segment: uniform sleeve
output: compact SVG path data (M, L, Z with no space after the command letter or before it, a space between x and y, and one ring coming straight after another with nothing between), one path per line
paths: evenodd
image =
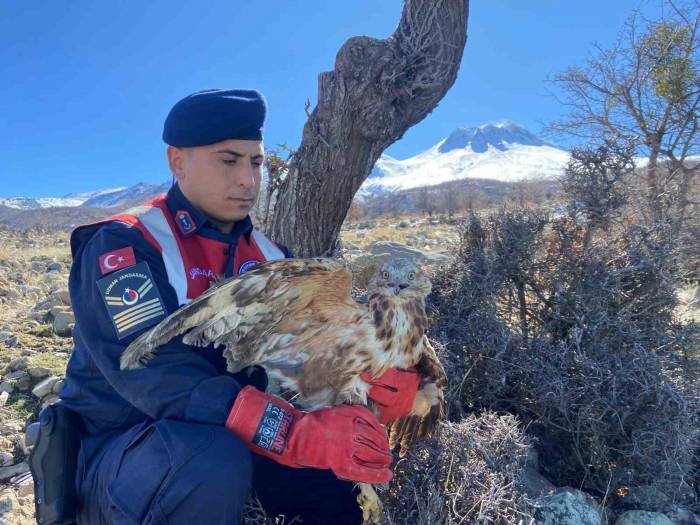
M181 337L175 338L158 350L155 357L142 369L120 371L119 360L122 352L131 342L152 325L144 324L143 328L120 339L98 283L103 277L100 267L100 256L115 250L131 247L137 263L146 262L168 315L179 307L175 291L169 283L162 258L156 249L149 244L138 230L119 223L110 223L101 227L76 253L69 280L69 287L76 320L76 326L94 363L112 387L126 400L146 415L154 419L168 418L207 424L223 424L242 385L230 375L219 373L215 366L198 353L198 349L182 343Z

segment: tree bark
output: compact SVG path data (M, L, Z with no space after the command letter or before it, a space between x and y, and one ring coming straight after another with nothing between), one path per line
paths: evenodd
M382 40L364 36L351 37L337 52L334 71L319 74L318 103L305 124L301 145L290 160L289 172L281 188L268 234L274 239L286 245L300 258L334 253L340 228L355 194L384 150L432 111L455 81L465 45L469 0L406 0L398 27L390 37Z

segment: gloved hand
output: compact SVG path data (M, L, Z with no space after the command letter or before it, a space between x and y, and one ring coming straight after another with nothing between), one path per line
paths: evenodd
M397 368L391 368L387 370L377 378L373 378L369 372L362 373L360 378L372 385L367 395L377 404L379 413L379 420L383 425L408 414L412 408L420 381L420 376L414 367L405 370Z
M261 392L250 386L245 386L238 395L225 424L226 428L245 441L252 451L291 467L311 467L332 470L338 478L369 483L383 483L392 480L392 473L389 467L392 460L386 432L368 408L360 405L343 405L311 412L302 412L280 398Z

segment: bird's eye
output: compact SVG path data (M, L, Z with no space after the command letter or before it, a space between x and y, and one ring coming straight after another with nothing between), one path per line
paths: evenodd
M389 277L389 272L385 270L386 271L382 271L382 278L384 279L388 279Z
M408 280L414 280L415 278L415 272L411 271L412 272L409 272L407 276Z

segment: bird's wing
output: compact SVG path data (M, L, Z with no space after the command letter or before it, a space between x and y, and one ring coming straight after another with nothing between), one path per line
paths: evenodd
M211 343L229 345L243 338L250 341L274 329L275 325L295 312L308 308L323 309L324 300L332 303L351 302L351 274L342 262L331 259L287 259L267 262L257 266L240 276L218 283L191 302L166 318L153 328L132 342L123 353L120 364L122 369L137 368L153 357L157 348L176 336L191 330L183 339L185 343L197 346L206 346Z
M418 362L415 366L421 377L421 385L417 396L422 396L427 405L420 415L408 415L389 424L388 428L390 447L394 448L397 444L401 445L399 456L404 457L412 444L418 439L429 436L444 417L444 393L447 387L447 377L444 369L426 335L423 335L423 342L424 350Z

